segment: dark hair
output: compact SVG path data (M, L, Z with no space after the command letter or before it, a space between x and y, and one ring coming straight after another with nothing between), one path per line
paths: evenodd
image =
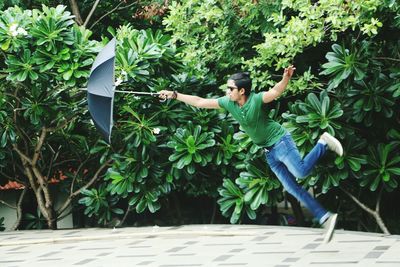
M244 88L245 90L245 95L248 96L249 96L251 91L252 85L252 81L250 77L250 73L248 72L240 72L234 74L229 77L229 80L233 80L235 84L239 89Z

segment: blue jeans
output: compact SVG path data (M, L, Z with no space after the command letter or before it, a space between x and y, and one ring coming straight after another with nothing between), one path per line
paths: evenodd
M296 146L290 134L286 134L269 150L265 148L267 161L270 167L282 184L286 191L295 197L299 201L306 206L318 220L321 225L328 216L329 218L329 213L302 187L296 182L296 178L303 178L309 175L316 163L326 152L326 145L318 142L311 151L302 159Z

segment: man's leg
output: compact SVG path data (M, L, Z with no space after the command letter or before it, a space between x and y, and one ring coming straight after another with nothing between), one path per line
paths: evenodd
M299 201L310 211L319 222L321 224L328 219L330 213L321 206L306 190L297 183L294 176L282 162L276 161L270 157L268 157L268 162L270 166L272 171L276 174L277 178L279 179L286 191L292 195Z
M302 159L300 154L295 143L290 135L288 135L283 138L284 146L279 146L280 151L277 156L279 161L285 164L289 171L297 178L303 178L308 176L321 157L325 154L327 149L326 145L323 141L319 141L309 153ZM282 147L283 150L280 149Z
M294 174L298 177L304 177L308 175L317 162L326 152L326 145L323 141L318 143L306 157L302 159L295 144L290 136L285 136L284 140L276 146L270 154L266 154L268 163L273 171L281 182L285 189L304 205L313 213L314 217L318 219L319 224L323 226L326 230L324 239L324 243L329 242L332 238L336 223L337 215L326 211L305 189L298 185Z
M328 212L302 187L295 181L295 178L283 163L278 162L274 162L271 168L278 178L282 184L285 189L299 201L310 211L311 211L315 218L317 218L320 225L326 230L323 242L328 243L332 239L336 223L337 218L337 214Z

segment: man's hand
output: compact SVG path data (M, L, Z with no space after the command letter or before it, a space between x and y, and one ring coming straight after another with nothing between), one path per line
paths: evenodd
M170 99L174 98L174 91L164 90L162 90L158 92L159 94L159 98L166 99ZM176 99L176 96L175 97Z
M265 103L269 103L271 102L280 96L286 88L296 68L292 65L284 69L282 80L275 85L272 89L268 91L263 94L263 102Z
M291 66L288 66L290 67L284 69L283 78L284 79L291 79L291 78L293 74L296 69L292 64Z
M217 99L208 99L196 96L179 93L176 91L162 90L158 92L159 94L159 98L166 99L175 99L179 101L183 102L189 105L200 108L217 109L221 108L220 107Z

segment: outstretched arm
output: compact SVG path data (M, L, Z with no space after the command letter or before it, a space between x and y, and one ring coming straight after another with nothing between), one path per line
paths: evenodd
M189 105L194 106L199 108L218 109L220 108L219 104L217 99L209 99L203 98L196 96L179 93L175 91L173 91L163 90L159 92L159 97L165 99L176 99L185 103Z
M267 103L271 102L280 96L286 88L288 83L292 76L296 68L292 65L287 68L285 68L283 76L281 81L276 84L273 88L263 94L263 103Z

